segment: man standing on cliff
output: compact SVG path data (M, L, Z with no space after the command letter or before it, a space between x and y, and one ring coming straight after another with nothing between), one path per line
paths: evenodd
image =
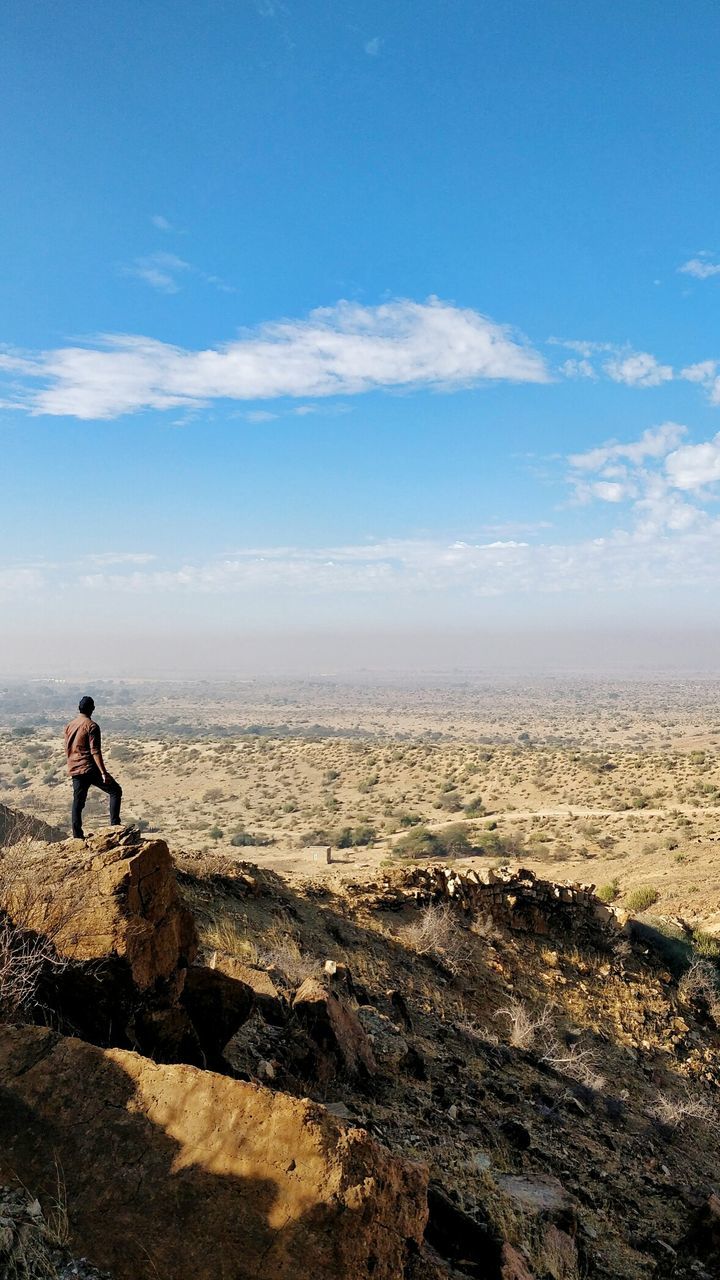
M82 827L82 815L90 786L95 786L108 794L110 825L120 825L121 787L107 772L102 756L100 727L91 717L95 708L94 699L85 695L79 702L79 715L65 727L65 739L68 773L73 781L72 833L74 838L84 838Z

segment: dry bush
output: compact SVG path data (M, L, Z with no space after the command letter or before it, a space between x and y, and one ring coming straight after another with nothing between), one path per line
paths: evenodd
M595 1092L603 1091L606 1083L605 1077L597 1071L597 1059L592 1050L573 1044L569 1046L563 1045L559 1039L551 1036L544 1047L541 1060L559 1073L572 1079Z
M535 1017L521 1001L512 1000L509 1005L498 1010L495 1016L507 1018L509 1026L508 1043L513 1047L527 1051L535 1047L541 1060L554 1070L596 1092L601 1091L605 1086L605 1078L598 1072L596 1056L591 1049L581 1047L577 1044L567 1045L563 1043L554 1025L550 1005L545 1005Z
M509 1005L497 1010L495 1018L506 1017L509 1024L508 1042L512 1047L525 1050L531 1049L541 1034L546 1034L552 1027L550 1007L546 1004L536 1018L532 1016L526 1005L517 1000L513 999Z
M16 844L10 849L0 849L0 1021L19 1020L28 1015L37 1003L40 981L45 975L62 971L70 961L56 946L62 937L64 946L73 941L72 922L81 904L67 895L57 894L48 897L47 890L28 874L23 862L22 845Z
M297 989L307 977L319 978L323 971L323 966L320 960L303 952L296 937L286 930L275 928L268 931L263 937L262 944L258 949L258 960L261 965L276 972L289 989Z
M403 940L419 955L429 956L438 961L451 973L455 976L468 969L472 956L472 947L466 933L456 921L453 910L449 903L443 903L426 907L416 922L405 927L402 933Z
M713 1019L716 1023L720 1024L720 979L717 969L714 964L707 960L699 959L694 961L679 981L679 994L687 1001L704 1000Z
M674 1097L667 1093L660 1093L654 1103L648 1110L648 1114L664 1127L674 1131L684 1127L686 1121L695 1120L716 1133L718 1125L718 1113L716 1107L708 1100L699 1095L686 1094L680 1097Z
M38 987L43 973L58 964L53 948L44 937L19 931L6 916L0 916L0 1021L16 1021L32 1008L36 1001Z

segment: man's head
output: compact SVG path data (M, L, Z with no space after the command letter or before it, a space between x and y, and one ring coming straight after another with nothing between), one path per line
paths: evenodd
M81 713L88 716L91 716L95 708L95 704L93 698L88 695L81 697L78 708Z

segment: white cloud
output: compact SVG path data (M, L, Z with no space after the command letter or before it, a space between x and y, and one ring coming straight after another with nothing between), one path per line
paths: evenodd
M720 480L720 433L711 441L695 445L685 445L671 453L666 459L665 466L669 483L680 490L689 490L698 489Z
M584 378L593 380L597 380L598 375L589 359L585 358L567 359L561 366L561 372L564 376L572 379L577 378Z
M687 433L685 426L672 422L667 422L655 428L649 428L642 435L639 440L626 443L611 442L582 453L570 455L568 461L573 468L584 471L598 471L614 460L626 460L632 464L638 464L649 458L661 458L675 448Z
M536 544L515 541L481 544L423 539L391 539L367 545L326 546L321 548L281 547L251 548L203 561L167 563L163 568L141 568L48 574L39 583L36 570L12 570L17 595L27 595L30 581L45 597L53 587L78 589L116 599L119 593L141 596L238 596L256 599L362 596L393 599L427 597L491 598L510 595L634 591L649 587L684 588L691 584L720 585L720 521L703 520L701 513L679 500L669 522L659 524L649 499L639 527L632 531L617 529L604 537L583 538L577 541Z
M709 384L714 380L717 370L717 361L713 360L705 360L683 368L680 375L683 379L705 385Z
M689 260L680 266L677 270L681 273L687 274L695 278L703 280L715 276L720 275L720 264L712 262L711 255L706 252L702 252L696 257Z
M23 359L19 373L42 383L40 389L26 389L27 408L34 414L69 415L84 419L112 418L143 409L200 406L214 399L257 400L290 397L302 398L357 394L378 389L430 387L446 390L489 380L543 383L551 380L542 357L507 328L470 309L463 309L433 298L422 304L402 299L371 308L347 302L313 311L307 319L267 323L223 346L195 352L144 337L113 335L97 338L93 345L61 348Z
M369 40L364 45L364 49L367 54L372 57L376 57L379 56L382 44L381 38L376 36Z
M177 231L177 229L167 218L160 214L156 214L151 216L151 221L154 227L159 230L168 233L173 233Z
M607 362L604 367L607 374L614 381L637 387L653 387L673 379L673 371L671 366L660 364L653 355L645 352L639 352L617 357Z

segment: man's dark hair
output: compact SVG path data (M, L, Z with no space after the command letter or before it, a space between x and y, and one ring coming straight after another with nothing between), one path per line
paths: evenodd
M79 703L78 708L81 713L89 716L95 708L95 704L93 699L91 696L87 695L81 698Z

